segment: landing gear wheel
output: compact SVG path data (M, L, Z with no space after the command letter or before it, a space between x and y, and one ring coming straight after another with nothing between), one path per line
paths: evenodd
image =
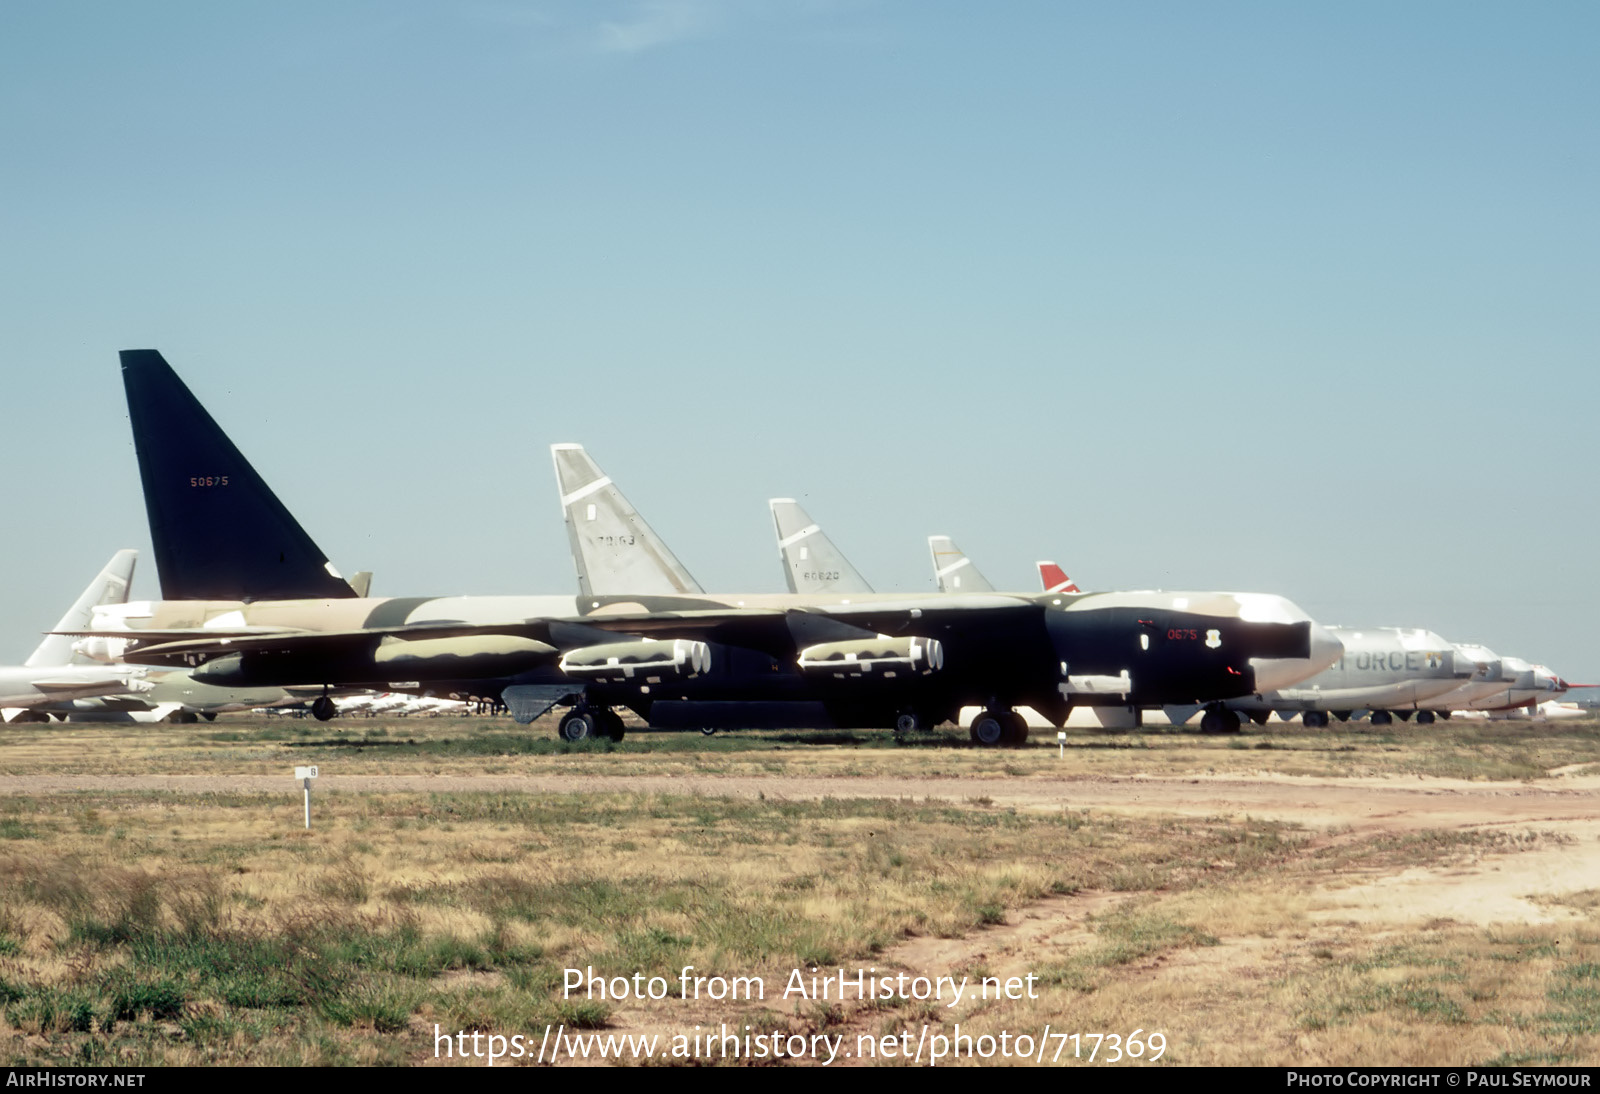
M620 715L615 710L607 709L597 713L598 725L599 730L613 742L621 742L625 736L625 727Z
M1393 721L1393 716L1390 712L1381 710L1376 710L1371 713L1370 720L1371 724L1376 725L1391 725Z
M908 709L900 712L896 718L894 728L896 735L914 732L931 732L935 725L942 719L923 710L913 709Z
M998 747L1007 742L1008 723L1007 716L1010 712L983 711L973 721L969 731L973 743L982 747Z
M1207 734L1234 733L1240 732L1241 722L1237 713L1224 707L1216 707L1206 711L1202 718L1201 725L1201 732Z
M1416 722L1420 725L1432 725L1435 721L1435 713L1430 710L1419 710L1416 714Z
M326 695L322 695L312 702L310 709L313 716L319 721L329 721L337 715L337 709L332 699Z
M558 731L562 739L571 742L575 742L592 739L598 735L598 720L593 712L581 709L574 709L566 714L560 721Z
M1019 712L1012 711L1006 713L1004 717L1007 724L1004 744L1014 747L1020 747L1026 743L1029 732L1029 728L1023 716Z
M704 736L709 737L713 736L716 731L716 727L701 727L700 731Z
M1319 711L1309 711L1304 713L1302 720L1303 725L1309 728L1325 728L1329 723L1329 714Z

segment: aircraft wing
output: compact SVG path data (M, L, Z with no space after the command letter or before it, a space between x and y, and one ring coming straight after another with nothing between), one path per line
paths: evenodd
M388 640L407 642L480 636L523 636L531 627L525 623L483 625L460 623L421 623L382 628L368 628L345 631L318 631L263 628L217 633L194 629L152 630L108 632L124 638L135 637L140 644L125 653L123 659L131 663L169 667L186 667L217 656L235 653L276 653L295 656L335 655L365 649Z
M309 683L322 678L333 684L412 676L398 671L427 659L514 658L520 666L552 664L563 651L638 638L695 640L753 649L782 660L815 643L865 639L883 635L917 635L936 626L951 612L964 614L984 609L999 615L1039 611L1033 601L1008 595L944 595L862 604L840 604L793 609L733 607L671 611L599 613L586 616L538 618L491 624L436 622L329 632L280 629L266 633L196 633L192 630L117 632L118 637L136 637L141 644L123 656L134 664L188 668L241 655L287 667L283 683Z
M951 611L968 617L980 611L1001 615L1038 613L1039 607L1030 599L999 595L943 595L854 604L817 605L785 610L773 608L735 608L607 614L548 621L547 641L564 649L573 644L596 644L595 631L659 638L681 638L732 645L757 650L783 660L803 647L824 642L851 641L884 635L907 636L924 634L943 623Z
M85 630L60 630L49 633L77 637L101 637L126 639L148 645L157 640L170 641L210 639L223 640L279 635L327 633L294 628L266 625L248 626L236 627L156 628Z

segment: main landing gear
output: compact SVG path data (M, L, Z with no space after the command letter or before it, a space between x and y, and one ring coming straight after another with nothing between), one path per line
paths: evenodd
M980 713L971 724L970 735L973 742L982 747L1019 746L1026 742L1028 735L1028 727L1021 714L1010 710L989 709Z
M334 702L326 692L311 703L310 710L313 716L319 721L328 721L335 717L338 712Z
M615 742L623 741L625 734L625 727L619 714L608 708L579 705L563 716L559 724L559 735L564 740L572 742L594 739L604 736Z
M1201 731L1206 734L1239 733L1242 722L1237 713L1220 704L1214 704L1206 708L1201 721Z

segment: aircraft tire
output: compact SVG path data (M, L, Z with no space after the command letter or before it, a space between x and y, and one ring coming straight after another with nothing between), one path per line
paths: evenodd
M1006 743L1007 727L1005 715L1009 712L986 711L977 714L969 729L972 742L981 747L998 747Z
M717 729L713 726L711 727L701 727L700 731L704 736L709 737L713 736Z
M1029 733L1029 728L1024 717L1016 711L1009 711L1004 715L1007 731L1003 744L1013 747L1020 747L1026 743Z
M1329 723L1329 714L1319 711L1306 711L1302 717L1302 724L1308 728L1326 728Z
M624 739L626 730L620 715L616 711L608 709L598 713L599 730L613 742L620 742Z
M1208 709L1202 717L1201 726L1202 734L1238 733L1242 724L1237 714L1225 707L1218 707L1212 709Z
M598 722L593 712L575 709L566 714L559 723L558 732L562 739L571 742L576 742L595 738L598 734Z
M897 715L894 728L897 734L902 734L914 732L931 732L936 724L936 718L925 711L913 709L909 709L901 712Z
M310 709L313 716L319 721L329 721L337 715L337 708L330 696L322 695L312 702Z
M1416 714L1416 722L1420 725L1429 725L1434 723L1436 717L1434 712L1430 710L1419 710Z
M1391 725L1393 722L1393 716L1390 712L1382 710L1376 710L1371 713L1370 720L1372 725Z

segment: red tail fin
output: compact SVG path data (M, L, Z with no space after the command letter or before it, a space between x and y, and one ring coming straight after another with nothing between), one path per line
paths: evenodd
M1047 593L1078 593L1082 591L1055 562L1047 561L1039 561L1037 565L1043 589Z

